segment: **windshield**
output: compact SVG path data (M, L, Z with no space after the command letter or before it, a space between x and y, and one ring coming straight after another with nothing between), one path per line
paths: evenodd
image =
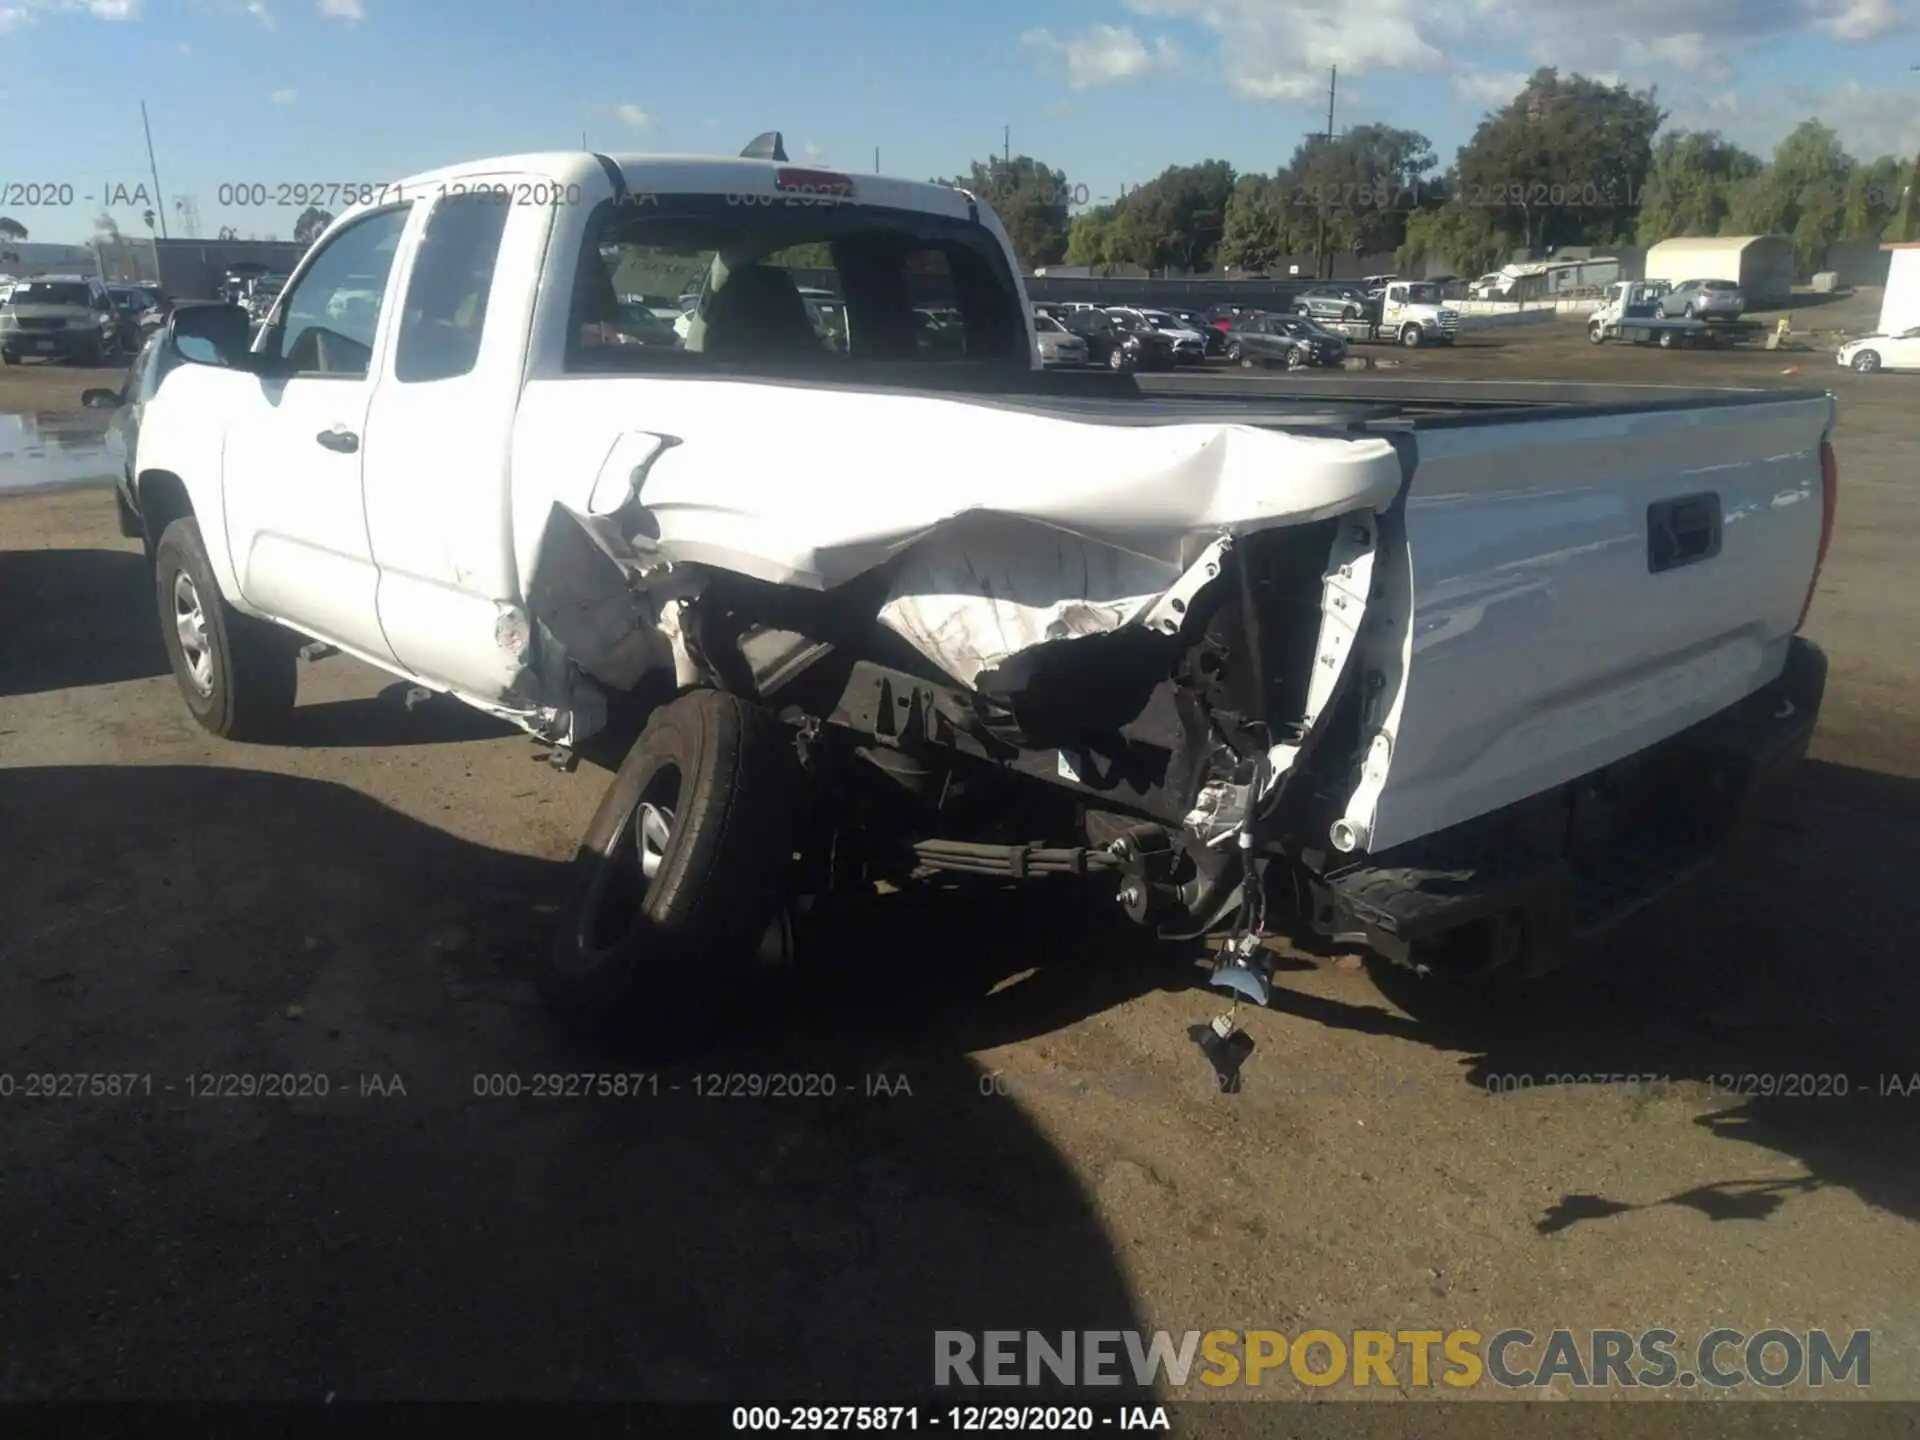
M1442 289L1438 284L1426 283L1415 283L1405 286L1405 301L1410 304L1429 305L1439 305L1442 300Z
M1041 333L1066 333L1064 327L1049 316L1043 314L1035 316L1035 329Z
M90 306L92 302L90 289L86 284L77 282L28 281L17 283L6 303L16 306L44 305L55 306Z

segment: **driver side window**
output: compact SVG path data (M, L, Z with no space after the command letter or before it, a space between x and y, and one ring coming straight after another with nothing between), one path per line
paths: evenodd
M368 374L378 322L397 248L410 212L410 205L397 205L361 218L329 239L302 276L280 298L272 328L262 347L292 374L362 379Z

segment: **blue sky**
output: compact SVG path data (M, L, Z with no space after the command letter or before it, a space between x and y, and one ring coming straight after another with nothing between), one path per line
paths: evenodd
M1920 144L1920 0L1462 0L1082 0L923 5L865 0L624 5L597 0L0 0L0 187L49 182L74 187L70 208L0 203L38 241L83 241L111 188L151 188L137 102L147 100L172 233L180 233L173 198L195 196L201 229L286 237L298 211L220 205L222 185L386 180L451 161L590 142L594 149L734 152L760 129L782 128L791 152L849 168L909 175L951 174L997 150L1008 124L1014 148L1060 167L1096 201L1173 163L1220 157L1247 169L1272 169L1306 131L1324 125L1327 66L1341 66L1336 124L1379 120L1427 132L1444 159L1536 63L1657 86L1679 123L1715 127L1763 151L1801 117L1818 113L1863 157ZM137 208L114 211L128 232L143 231Z

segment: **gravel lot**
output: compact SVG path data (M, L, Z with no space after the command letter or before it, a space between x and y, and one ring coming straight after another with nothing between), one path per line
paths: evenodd
M688 1074L663 1074L658 1097L592 1101L479 1098L474 1077L622 1068L622 1059L566 1049L547 1027L526 980L603 773L553 771L529 742L446 702L405 709L400 685L343 658L304 668L295 731L279 746L227 746L194 727L165 668L147 572L98 488L0 500L0 1048L6 1072L150 1075L151 1092L118 1099L0 1099L0 1399L76 1397L864 1399L925 1389L933 1329L1476 1328L1873 1329L1873 1397L1920 1400L1920 1097L1879 1096L1883 1076L1915 1076L1920 922L1919 473L1912 460L1920 376L1853 377L1824 354L1683 354L1589 346L1572 325L1405 356L1401 375L1830 386L1842 397L1840 526L1810 628L1834 662L1816 754L1712 875L1575 972L1495 1006L1351 962L1292 956L1271 1010L1240 1015L1256 1046L1241 1095L1220 1096L1186 1029L1223 1008L1187 967L1056 904L958 910L891 896L814 947L818 977L801 1006L725 1046L708 1070L833 1074L835 1099L694 1099ZM0 375L0 411L71 408L94 376L38 370ZM329 1077L325 1098L204 1098L202 1078L249 1071ZM1845 1099L1745 1095L1744 1076L1846 1075ZM1669 1076L1639 1088L1550 1083L1550 1075Z

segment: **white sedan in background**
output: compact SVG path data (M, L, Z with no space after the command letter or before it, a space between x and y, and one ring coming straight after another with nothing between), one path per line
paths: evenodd
M1870 335L1843 345L1837 352L1837 363L1861 373L1872 373L1882 370L1920 370L1920 325L1892 334Z

